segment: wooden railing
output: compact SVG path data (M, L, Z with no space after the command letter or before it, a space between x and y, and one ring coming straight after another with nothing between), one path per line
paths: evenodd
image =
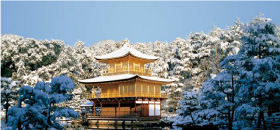
M114 70L104 69L102 71L102 76L109 76L113 75L126 74L137 74L145 76L151 76L152 74L152 70L150 69L118 69Z
M137 112L133 111L119 111L121 112L115 111L117 112L113 111L106 111L104 112L97 112L96 111L95 116L94 115L93 113L89 113L88 111L87 115L88 117L111 117L126 116L139 116L141 115L141 111L135 111Z
M140 97L155 98L168 98L168 97L167 93L145 93L137 92L135 93L126 93L122 94L118 93L105 93L93 94L89 93L91 94L86 94L86 98L88 99L92 99L107 98L115 98L130 97Z

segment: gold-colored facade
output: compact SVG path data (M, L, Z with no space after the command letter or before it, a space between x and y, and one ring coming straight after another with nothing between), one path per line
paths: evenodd
M130 55L127 55L126 57L115 59L101 61L101 62L107 63L107 68L102 70L102 76L118 75L121 74L137 74L146 76L150 76L152 75L152 71L149 69L145 69L145 64L150 62L151 61L140 59L139 59Z
M86 98L94 102L93 111L93 117L97 116L116 117L132 116L147 117L160 117L160 101L167 99L167 93L161 93L161 86L171 82L166 82L155 80L148 80L152 78L152 72L150 69L146 69L146 64L150 63L155 61L155 59L146 59L137 57L132 55L128 53L127 55L121 57L109 59L98 59L96 60L102 63L106 63L107 68L102 70L102 76L100 77L107 78L111 76L117 77L127 74L133 74L134 77L120 80L108 80L100 82L90 82L84 83L87 87L98 88L100 92L93 91L90 93L86 94ZM97 114L96 111L96 107L100 107L101 113ZM145 76L149 77L146 79L140 76Z
M167 98L167 94L165 93L161 93L161 83L145 81L146 80L133 79L135 80L126 81L122 81L104 84L99 84L101 91L101 93L95 93L87 94L87 98L90 99L108 98L112 98L131 97L138 97L157 98Z

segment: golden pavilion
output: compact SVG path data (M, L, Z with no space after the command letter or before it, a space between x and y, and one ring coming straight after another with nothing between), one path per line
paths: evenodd
M89 79L79 80L79 83L83 84L87 87L91 87L96 90L97 87L100 91L91 91L93 92L86 95L87 99L93 102L91 118L109 117L116 118L132 117L141 117L160 118L161 114L161 101L167 99L167 93L161 93L161 86L172 83L174 81L170 79L165 79L157 77L152 76L152 72L150 69L146 69L145 64L154 62L159 58L152 56L146 55L134 49L129 47L126 43L124 46L117 50L108 54L100 56L96 56L95 58L98 62L105 63L107 68L102 70L102 73L100 77L93 78ZM97 113L97 106L100 109Z

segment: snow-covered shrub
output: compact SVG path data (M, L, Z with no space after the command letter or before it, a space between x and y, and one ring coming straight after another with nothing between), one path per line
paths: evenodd
M75 86L71 79L65 76L60 76L52 79L50 83L48 82L38 82L34 88L30 86L23 86L18 90L19 97L18 102L18 106L13 106L8 112L9 117L8 121L8 125L12 126L13 129L39 129L50 128L63 129L55 118L60 117L69 117L78 118L78 113L73 110L74 109L68 108L58 107L56 104L70 100L72 97L70 93L74 88Z

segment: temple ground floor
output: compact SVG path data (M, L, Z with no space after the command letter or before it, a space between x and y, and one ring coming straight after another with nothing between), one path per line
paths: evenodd
M84 107L85 111L84 112L85 119L90 120L103 120L101 119L110 120L132 120L130 121L137 120L159 120L161 115L161 100L159 99L139 99L133 98L135 99L128 99L130 100L124 99L104 100L93 100L93 105L91 106Z

